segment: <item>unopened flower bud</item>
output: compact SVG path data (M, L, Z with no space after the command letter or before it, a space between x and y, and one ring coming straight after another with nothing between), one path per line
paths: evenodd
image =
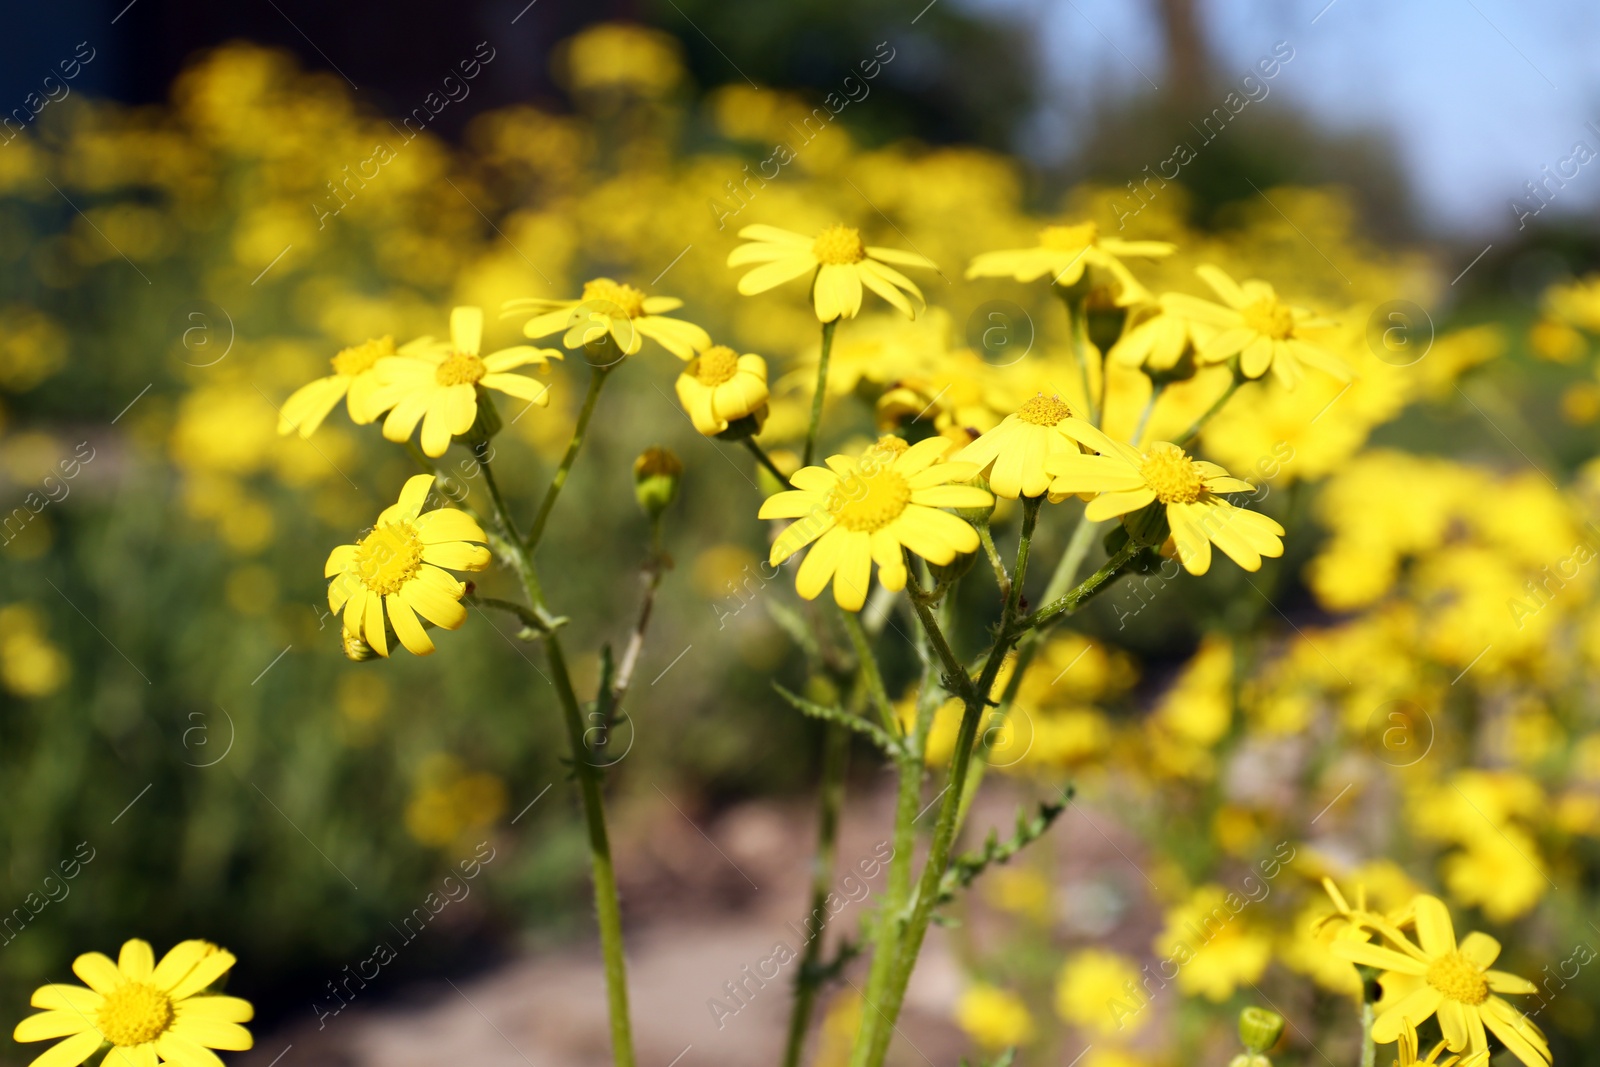
M361 662L377 657L376 651L359 636L351 633L341 627L340 631L343 651L350 661Z
M1239 1015L1238 1030L1242 1043L1253 1054L1265 1053L1277 1044L1285 1028L1285 1018L1277 1013L1254 1005L1243 1008Z
M677 497L683 466L677 456L662 446L651 446L640 454L634 464L635 495L640 506L650 518L657 519Z
M989 504L983 507L975 508L955 508L955 513L961 518L974 526L981 527L988 525L995 509L995 502L992 493ZM967 483L989 492L990 486L987 480L980 476Z

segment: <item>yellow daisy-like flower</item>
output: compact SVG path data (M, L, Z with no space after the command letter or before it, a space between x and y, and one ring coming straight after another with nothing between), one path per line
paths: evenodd
M389 441L404 442L421 421L420 443L425 454L435 458L445 453L453 436L467 433L478 418L479 388L491 388L539 406L548 405L548 385L526 376L508 372L530 363L545 365L550 358L562 359L560 351L519 345L480 357L484 313L478 307L458 306L451 313L451 338L448 345L434 344L430 338L414 353L381 359L375 371L393 407L384 423L383 434Z
M864 285L911 319L926 303L919 288L890 264L938 270L936 265L926 257L901 250L865 245L858 229L838 224L830 225L813 238L774 226L757 224L740 229L739 236L752 242L735 248L726 260L729 267L761 264L740 278L737 291L745 295L756 295L815 270L812 295L816 315L823 323L856 316L861 306Z
M1285 387L1293 388L1304 376L1303 364L1308 364L1346 382L1351 379L1351 370L1343 360L1301 336L1304 330L1332 326L1332 322L1305 308L1283 302L1269 283L1251 278L1240 285L1214 265L1202 264L1195 271L1220 298L1221 304L1180 293L1164 293L1160 301L1163 309L1214 327L1216 332L1198 351L1201 362L1222 362L1238 354L1240 371L1246 378L1260 378L1270 368Z
M393 403L385 397L376 369L378 362L397 353L392 337L385 337L342 349L330 360L335 374L311 382L292 393L280 410L278 431L281 435L296 432L303 438L311 436L342 398L346 400L349 414L353 422L363 425L371 423ZM411 355L426 346L424 342L414 341L399 349L398 354Z
M603 277L585 282L580 298L562 300L534 298L507 302L506 311L531 310L538 312L524 324L524 335L534 340L565 331L562 343L569 349L600 346L611 339L622 356L637 354L645 338L650 338L685 362L711 346L710 334L697 325L663 314L683 306L681 299L662 296L647 296L641 289Z
M466 587L444 570L480 571L491 562L484 532L468 515L456 509L442 508L423 513L422 508L434 482L434 475L424 474L408 478L397 503L381 512L371 532L355 544L335 547L325 564L325 577L332 579L328 592L330 610L342 613L347 648L352 638L363 642L379 655L388 657L390 645L385 618L402 645L415 655L429 655L435 648L418 618L452 631L465 621L466 611L460 603Z
M1199 320L1166 311L1158 305L1153 312L1132 325L1106 353L1112 361L1128 367L1142 367L1154 372L1165 372L1175 367L1187 352L1197 353L1216 335L1216 328Z
M983 277L1011 277L1020 282L1030 282L1049 274L1053 283L1064 287L1076 284L1091 267L1110 275L1115 293L1115 304L1124 307L1152 299L1149 293L1137 280L1119 257L1132 256L1155 258L1168 256L1176 250L1175 244L1157 241L1133 241L1101 236L1096 223L1086 222L1078 225L1049 225L1039 232L1039 243L1036 247L988 252L975 257L965 274L968 279Z
M760 519L796 518L776 539L769 557L774 567L815 541L797 573L796 588L802 597L813 600L832 579L835 600L842 608L858 612L864 605L874 561L878 564L880 581L890 590L903 590L907 580L902 547L936 564L949 564L958 555L978 550L979 536L969 523L941 508L981 508L993 503L991 493L973 486L949 484L973 478L979 469L972 463L940 462L951 445L943 438L931 438L909 447L899 438L884 437L858 457L830 456L825 467L800 468L790 479L796 489L775 494L761 505Z
M109 1067L157 1067L158 1061L185 1067L221 1067L222 1061L210 1050L245 1051L253 1046L252 1034L240 1024L253 1019L252 1004L240 998L205 992L235 964L234 955L201 939L180 942L157 963L149 942L135 938L124 943L116 963L100 952L78 955L71 969L89 988L67 984L46 984L35 991L29 1003L45 1010L20 1021L13 1034L19 1043L65 1038L32 1061L31 1067L77 1067L107 1043L111 1045L102 1062Z
M1454 1052L1487 1050L1486 1027L1528 1067L1550 1067L1551 1055L1543 1033L1530 1020L1496 993L1531 994L1538 992L1536 985L1510 973L1491 969L1501 950L1498 940L1480 932L1472 932L1458 944L1447 907L1436 897L1421 894L1406 910L1415 927L1418 944L1414 944L1393 926L1365 915L1355 915L1353 920L1377 929L1393 947L1342 939L1329 946L1333 953L1352 962L1382 969L1385 1007L1381 1007L1371 1033L1376 1042L1393 1043L1430 1016L1436 1015L1447 1046Z
M995 495L1008 499L1040 496L1049 489L1051 477L1045 468L1046 458L1063 453L1082 453L1077 440L1067 434L1066 428L1076 420L1068 406L1058 396L1046 397L1041 393L1026 402L1014 413L1005 417L998 425L965 447L955 458L959 461L976 464L985 475Z
M769 398L766 363L760 356L752 354L738 355L730 348L716 344L689 362L676 381L676 394L698 432L707 436L713 436L728 429L730 422L760 412Z
M1131 513L1158 501L1163 504L1179 559L1190 573L1200 575L1210 568L1213 543L1245 570L1259 570L1262 557L1281 557L1284 528L1266 516L1231 505L1218 494L1253 491L1253 485L1231 476L1218 464L1195 460L1176 444L1157 442L1144 451L1114 440L1082 420L1074 420L1066 431L1099 454L1059 453L1045 460L1045 467L1055 478L1050 487L1052 494L1095 493L1084 512L1089 521L1100 521Z

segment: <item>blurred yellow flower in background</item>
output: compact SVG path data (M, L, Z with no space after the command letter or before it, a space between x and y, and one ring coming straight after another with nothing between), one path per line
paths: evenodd
M711 346L711 337L701 327L664 314L683 306L683 300L671 297L646 295L641 289L606 278L596 278L585 283L579 299L526 298L507 302L506 315L529 309L537 313L524 324L524 335L535 340L564 331L563 344L569 349L598 348L611 339L622 356L637 354L647 336L684 361Z
M1116 306L1129 306L1152 299L1121 259L1122 255L1158 258L1171 255L1178 246L1162 241L1133 241L1101 236L1097 223L1091 222L1048 226L1039 231L1037 247L987 252L973 259L966 273L967 278L990 277L1010 277L1020 282L1031 282L1049 274L1054 285L1069 287L1076 285L1088 270L1106 275L1103 281L1091 276L1091 283L1111 289Z
M1195 271L1220 298L1221 304L1178 293L1166 293L1161 298L1162 309L1214 327L1217 331L1200 350L1202 361L1219 362L1238 356L1240 373L1247 378L1260 378L1270 368L1285 386L1292 388L1304 377L1302 362L1348 382L1352 373L1344 361L1305 337L1301 331L1331 326L1332 322L1307 309L1282 302L1270 284L1253 278L1240 284L1212 264L1202 264Z
M956 1005L955 1016L957 1024L976 1044L985 1049L996 1050L1027 1044L1034 1035L1034 1021L1024 1002L1015 994L991 985L981 984L971 986L962 993Z
M404 816L406 829L412 838L424 845L443 848L458 844L467 836L493 825L506 810L508 795L505 783L493 773L468 771L459 759L444 753L432 756L422 765Z
M56 692L70 675L71 664L65 654L47 638L45 631L45 617L36 606L26 603L15 603L0 607L0 684L13 695L27 699L38 699Z
M1112 950L1089 948L1077 951L1067 957L1056 979L1055 992L1055 1010L1063 1020L1087 1031L1096 1040L1135 1033L1149 1021L1147 991L1141 984L1141 969L1132 958Z

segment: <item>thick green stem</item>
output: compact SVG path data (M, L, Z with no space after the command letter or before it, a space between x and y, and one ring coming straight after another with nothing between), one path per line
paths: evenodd
M1375 1016L1374 1004L1364 999L1361 1008L1361 1040L1360 1067L1375 1067L1376 1059L1376 1048L1372 1033Z
M587 392L565 454L542 501L525 543L526 551L531 555L542 538L552 510L563 488L583 442L600 393L611 372L611 367L593 366Z
M588 833L590 858L594 882L594 896L600 936L607 996L614 1067L634 1067L620 903L608 838L601 787L602 772L594 762L584 739L585 729L580 705L569 676L558 635L552 634L545 639L547 657L563 711L563 715L574 759L573 769L579 785Z
M994 642L976 684L955 657L930 607L913 587L912 602L923 628L943 664L949 684L954 683L965 707L927 858L907 908L887 901L882 919L885 936L874 949L874 978L882 967L883 978L866 993L867 1010L863 1012L863 1028L851 1061L853 1067L881 1067L937 900L939 886L949 863L977 731L1003 660L1018 633L1013 630L1025 580L1032 537L1043 498L1023 498L1023 519L1012 582Z
M478 457L495 513L495 522L506 534L512 556L531 606L529 613L540 625L572 752L574 774L578 781L588 834L595 900L607 994L614 1067L634 1067L635 1061L630 1022L620 903L608 836L601 788L603 773L587 747L581 705L572 684L558 636L544 604L542 588L531 558L531 545L520 541L493 474L486 448L478 448ZM599 388L592 380L589 398L562 470L569 469ZM603 378L603 371L595 370L596 380Z
M812 462L820 426L823 406L825 398L832 343L838 319L821 324L821 346L817 377L803 455L802 466L809 466Z
M799 1067L810 1022L821 983L821 956L828 913L827 898L832 888L839 821L843 804L850 746L850 731L839 723L830 723L826 726L819 798L819 818L817 847L813 858L810 907L803 925L809 934L798 973L783 1061L784 1067Z

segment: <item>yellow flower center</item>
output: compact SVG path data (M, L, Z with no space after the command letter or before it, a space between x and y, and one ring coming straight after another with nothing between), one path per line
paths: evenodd
M813 254L823 265L847 265L857 263L866 258L865 246L857 229L839 224L833 224L824 229L815 239L812 250Z
M362 344L345 348L338 352L331 361L335 375L353 377L373 368L378 360L394 354L395 348L392 337L387 336L374 340L370 339Z
M904 478L886 464L870 469L862 469L843 479L829 492L824 505L842 527L851 531L875 531L887 525L902 514L910 501L911 489Z
M174 1013L171 999L164 991L144 982L128 981L106 996L96 1015L96 1025L101 1034L114 1045L123 1047L140 1045L154 1040L165 1032L173 1021Z
M1016 414L1021 420L1038 426L1054 427L1071 415L1070 408L1057 397L1047 397L1040 394L1021 405Z
M1201 474L1196 464L1180 448L1154 450L1141 465L1140 473L1145 483L1162 503L1191 503L1199 498L1204 488Z
M1259 334L1277 340L1285 340L1294 334L1294 318L1291 310L1276 299L1262 299L1243 309L1241 313L1245 325Z
M727 346L717 345L708 349L694 360L687 369L688 373L704 386L713 387L728 382L734 378L738 370L737 357L733 350Z
M1481 1004L1487 1000L1490 989L1482 969L1457 950L1441 956L1434 960L1426 973L1426 981L1446 997L1452 1000L1471 1005Z
M884 434L868 450L869 454L875 456L878 462L892 463L900 454L908 450L910 446L904 439L892 434Z
M384 595L396 593L415 576L421 566L423 546L409 523L380 525L358 543L354 567L356 573L367 588L374 593Z
M645 293L637 288L605 278L598 278L585 283L582 294L582 303L587 304L594 303L602 305L601 309L609 314L613 307L630 319L639 317L643 312Z
M486 375L487 370L481 358L475 354L453 352L436 367L436 380L439 385L450 386L461 384L475 384Z
M1057 225L1045 227L1039 234L1039 242L1042 247L1054 250L1071 251L1094 246L1098 239L1098 226L1093 221L1080 224L1067 226Z

